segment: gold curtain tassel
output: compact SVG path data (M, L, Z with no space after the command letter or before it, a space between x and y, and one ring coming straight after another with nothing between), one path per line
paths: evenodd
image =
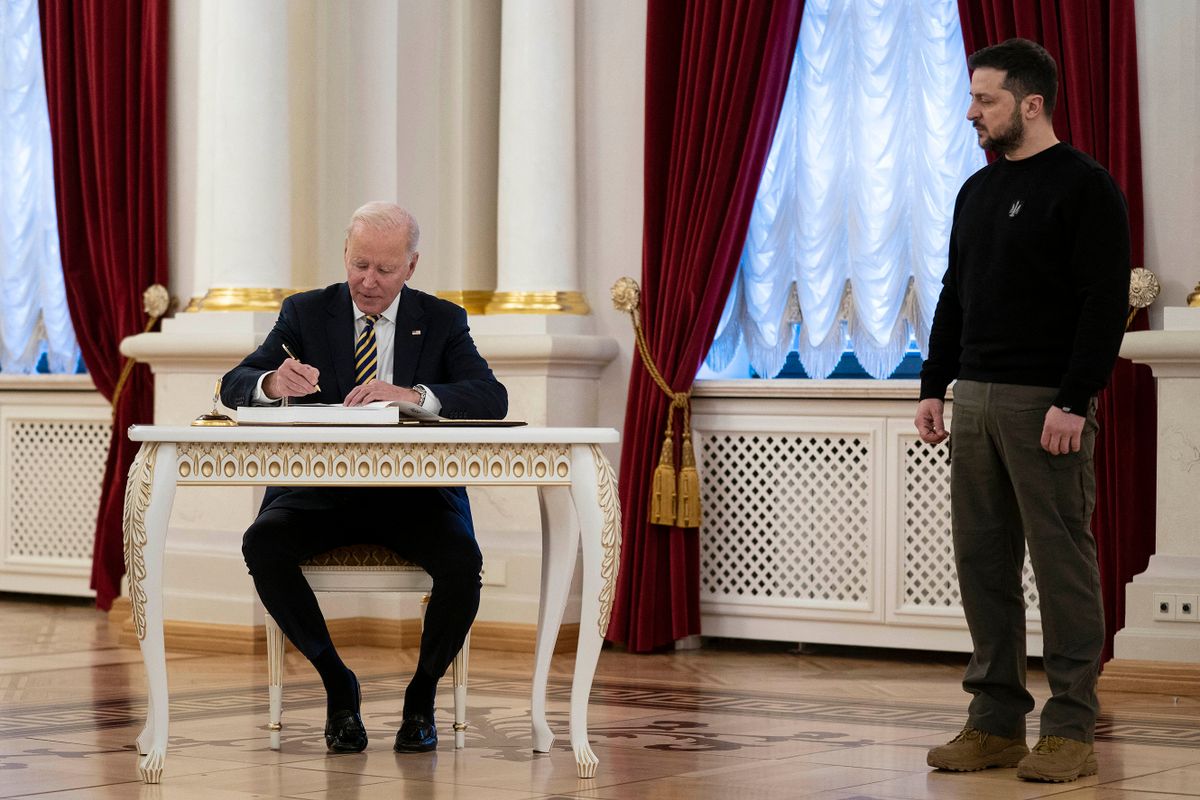
M678 478L678 492L676 526L682 528L699 528L701 519L700 482L697 470L690 431L685 429L683 436L681 463Z
M650 524L670 526L674 525L676 514L676 474L673 462L673 439L669 431L665 435L658 465L653 473L649 520Z

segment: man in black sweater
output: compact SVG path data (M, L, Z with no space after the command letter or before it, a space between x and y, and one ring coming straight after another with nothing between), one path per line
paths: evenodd
M1064 782L1098 771L1092 743L1098 704L1095 688L1105 631L1095 542L1089 528L1096 493L1092 457L1096 431L1095 396L1106 384L1121 342L1128 299L1130 248L1128 211L1122 194L1109 174L1091 158L1057 139L1051 121L1057 90L1057 68L1051 56L1033 41L1013 39L973 54L969 117L983 147L1000 156L965 182L956 201L944 285L934 317L915 424L925 443L946 440L942 403L949 383L955 380L951 483L953 541L963 605L975 648L962 685L973 695L965 728L950 742L929 751L928 765L953 772L1017 766L1020 778ZM1043 661L1052 692L1041 713L1040 738L1031 753L1025 742L1025 717L1035 705L1025 686L1025 611L1021 576L1027 543L1036 579L1043 636Z

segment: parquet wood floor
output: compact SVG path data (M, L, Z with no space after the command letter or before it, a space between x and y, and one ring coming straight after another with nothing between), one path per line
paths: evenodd
M35 797L44 800L131 798L226 800L279 797L372 800L379 798L599 798L626 799L825 798L835 800L954 798L1028 798L1162 800L1200 796L1200 698L1107 693L1097 739L1100 773L1072 784L1022 783L1011 769L959 775L929 771L924 751L952 736L962 724L967 700L959 685L965 655L909 652L706 640L702 649L639 657L608 649L601 656L589 714L591 739L602 764L595 780L578 780L566 737L571 657L556 658L551 681L551 723L558 735L552 754L532 754L528 721L530 655L472 651L467 749L455 752L450 742L448 707L438 709L444 744L436 754L396 755L391 750L404 687L416 653L355 646L343 654L361 678L370 746L363 755L326 756L322 735L324 700L317 676L298 654L288 653L282 747L278 753L267 748L265 659L171 652L172 736L164 783L154 787L138 783L132 742L144 716L145 683L138 651L117 646L105 616L83 602L0 594L0 798ZM1044 676L1031 664L1029 685L1041 701L1046 695Z

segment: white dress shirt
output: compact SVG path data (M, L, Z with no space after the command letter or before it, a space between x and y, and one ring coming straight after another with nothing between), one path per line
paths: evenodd
M377 353L377 376L392 376L394 365L396 322L396 315L401 294L400 293L384 311L374 325ZM272 373L268 372L262 375L257 384L254 397L254 405L272 405L281 401L266 396L262 388L264 380ZM441 404L437 397L424 384L417 384L426 390L422 408L435 414L440 413ZM352 300L354 315L354 340L356 343L366 326L366 314L360 310Z

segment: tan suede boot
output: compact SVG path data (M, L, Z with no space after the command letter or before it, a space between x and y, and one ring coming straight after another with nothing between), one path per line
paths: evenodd
M1029 755L1023 758L1018 765L1018 777L1028 780L1051 782L1069 782L1081 777L1096 774L1098 765L1092 744L1056 736L1042 736Z
M996 767L1013 767L1030 752L1024 739L1012 739L998 736L967 726L947 744L932 748L927 754L927 765L939 769L960 772L976 771Z

